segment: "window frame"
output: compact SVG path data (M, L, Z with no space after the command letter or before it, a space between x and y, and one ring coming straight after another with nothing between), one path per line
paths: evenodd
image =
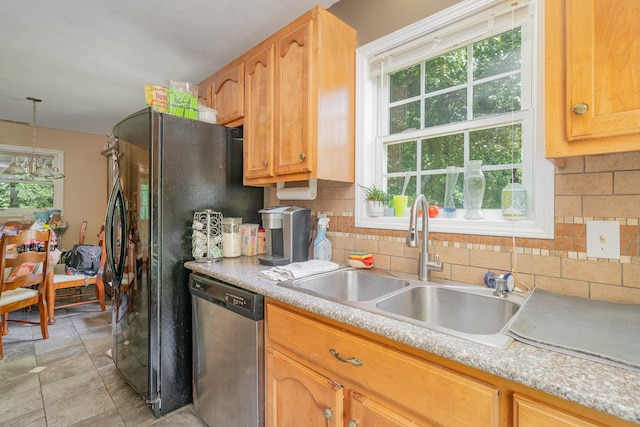
M403 230L407 230L409 221L407 217L368 217L366 210L366 203L360 187L374 184L383 189L384 152L381 135L386 118L385 112L378 111L384 96L380 96L380 86L375 69L380 60L389 52L411 58L412 49L420 44L416 41L427 40L442 28L453 27L463 30L483 22L491 23L496 11L503 13L511 7L512 1L496 0L466 0L438 13L356 49L356 156L355 227ZM522 76L531 79L531 94L522 94L524 109L525 99L529 105L528 113L516 112L514 117L531 127L532 134L523 132L523 164L528 163L527 171L523 168L533 188L528 187L530 205L530 219L510 220L502 218L498 209L483 209L487 220L466 220L459 216L453 219L446 219L441 216L430 220L430 231L448 233L459 233L479 235L508 236L549 239L554 238L554 164L545 155L544 100L544 53L543 2L531 0L525 6L531 28L531 50L530 67L522 67ZM487 36L505 30L496 27ZM524 146L524 138L531 138L528 148ZM422 58L416 56L412 63L420 62ZM401 134L403 139L412 136L408 133ZM527 154L534 160L524 159Z
M0 182L21 182L25 183L52 182L54 194L52 209L63 211L64 191L64 178L60 179L44 180L11 180L0 178ZM52 158L53 164L58 167L59 171L64 174L64 151L35 147L35 156L44 156ZM34 208L23 209L17 208L0 208L0 216L7 218L15 218L34 217L33 213L38 209ZM18 155L20 157L29 157L33 155L34 151L33 147L21 146L17 146L0 144L0 152Z

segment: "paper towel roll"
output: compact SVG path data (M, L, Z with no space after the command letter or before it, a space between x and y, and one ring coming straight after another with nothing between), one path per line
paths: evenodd
M317 179L310 179L308 187L299 187L285 188L285 183L277 183L277 187L276 196L279 200L315 200L317 193Z

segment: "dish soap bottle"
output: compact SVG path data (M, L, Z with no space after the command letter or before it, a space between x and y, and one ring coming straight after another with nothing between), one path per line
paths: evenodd
M314 242L314 259L330 261L332 257L332 244L328 239L326 235L326 231L329 222L329 218L324 217L317 219L318 223L318 229L316 238Z
M510 183L506 185L501 194L501 200L502 216L506 219L516 220L517 219L526 219L528 214L527 203L527 189L516 179L514 170Z

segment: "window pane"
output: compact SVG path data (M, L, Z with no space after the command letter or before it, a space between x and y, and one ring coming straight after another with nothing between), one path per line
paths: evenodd
M390 102L400 101L401 100L406 99L420 95L420 65L418 64L409 68L390 74Z
M473 115L475 119L482 116L501 114L520 110L521 92L521 74L514 75L480 84L474 86L473 101Z
M416 148L416 141L410 141L408 142L400 143L387 146L387 173L394 173L412 171L416 171L416 157L417 153Z
M11 208L32 209L53 208L53 183L26 183L2 182L0 185L0 208L6 209Z
M401 195L404 183L404 177L394 177L388 179L387 183L389 195ZM412 176L409 180L405 194L408 195L410 200L412 200L412 196L416 194L416 177Z
M508 169L506 170L484 171L483 172L485 176L486 184L482 208L487 209L501 209L501 197L502 189L510 182L512 174L512 170ZM517 171L516 175L521 175L521 170Z
M463 121L467 119L467 112L466 97L467 91L466 88L425 99L425 127L429 127Z
M482 160L483 166L488 165L495 165L517 163L522 162L522 145L521 124L515 124L496 128L486 129L470 132L470 149L469 160Z
M429 204L435 204L442 209L444 206L444 196L446 185L446 174L437 174L435 175L430 175L424 178L421 184L421 191L428 200ZM462 209L464 203L463 174L460 173L453 191L453 198L455 206Z
M458 85L465 84L467 80L467 57L466 48L462 48L425 62L425 92L428 93L444 89Z
M429 204L438 204L439 206L443 206L442 200L444 197L444 175L430 175L426 176L423 176L421 180L421 192L427 199Z
M445 169L448 166L455 166L464 167L464 134L454 134L431 138L422 140L422 147L421 170Z
M510 182L512 171L506 164L522 163L522 148L521 125L516 124L496 128L479 130L470 133L470 160L482 160L483 166L492 165L506 165L504 170L483 171L486 179L486 186L483 204L483 209L500 209L501 190ZM521 170L519 167L516 171L516 177L521 178Z
M398 133L410 129L420 129L420 101L409 103L390 108L390 133L393 134Z
M521 28L516 28L513 32L509 31L481 41L473 45L474 68L473 70L474 80L485 78L495 75L521 69Z

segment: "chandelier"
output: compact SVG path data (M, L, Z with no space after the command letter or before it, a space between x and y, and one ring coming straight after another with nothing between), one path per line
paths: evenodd
M57 167L48 168L47 159L36 155L36 104L43 100L31 97L27 97L33 104L33 127L32 150L31 157L25 158L16 157L2 172L2 174L15 176L21 179L32 180L48 180L64 178L64 174L61 173Z

